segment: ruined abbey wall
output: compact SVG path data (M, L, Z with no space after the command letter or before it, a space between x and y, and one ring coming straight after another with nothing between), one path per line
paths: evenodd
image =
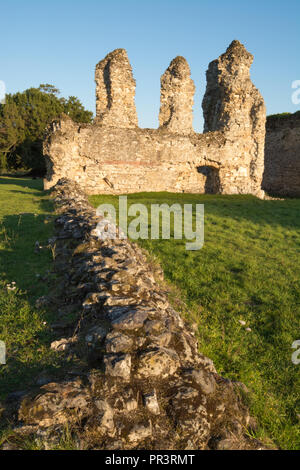
M159 191L236 194L241 193L262 196L261 184L264 166L265 111L263 98L251 82L250 69L253 57L238 41L233 41L224 54L210 64L207 73L207 87L203 102L205 125L204 134L194 133L192 125L192 114L195 86L190 76L189 66L183 57L175 57L161 78L161 103L158 129L140 129L137 124L137 116L134 102L135 82L125 49L117 49L96 65L96 119L92 125L76 124L66 116L50 125L44 144L44 152L47 166L46 189L52 186L62 177L67 177L78 183L88 194L103 193L116 194L147 191Z
M263 178L263 187L268 193L276 195L298 197L300 196L300 113L296 113L289 116L270 116L267 121L267 126L265 152L265 168Z

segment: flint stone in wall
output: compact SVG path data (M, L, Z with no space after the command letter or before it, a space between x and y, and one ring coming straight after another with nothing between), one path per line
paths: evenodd
M120 377L126 380L129 380L131 371L131 358L130 354L120 355L104 356L105 373L110 376L115 377Z
M152 429L151 422L148 422L150 423L145 425L143 424L139 424L134 426L130 431L128 435L128 438L129 442L134 443L144 440L150 437L152 433Z
M114 425L113 415L113 411L109 404L104 400L97 400L96 399L95 404L99 413L99 430L105 433L106 431L111 434L114 430L115 426Z
M105 347L106 345L106 351L109 353L113 353L126 352L131 349L131 348L133 344L133 340L129 336L113 331L106 336Z
M158 415L160 412L160 410L157 398L156 392L155 390L151 392L145 395L144 394L143 400L144 398L144 403L147 409L153 414Z
M147 318L147 312L141 310L137 310L139 311L136 311L125 313L114 320L112 321L112 325L115 329L124 330L137 330L142 327L144 323Z
M137 372L137 377L158 377L165 378L169 376L174 374L178 368L180 364L178 356L175 352L169 349L165 348L158 348L157 350L151 351L147 351L140 356L139 361Z

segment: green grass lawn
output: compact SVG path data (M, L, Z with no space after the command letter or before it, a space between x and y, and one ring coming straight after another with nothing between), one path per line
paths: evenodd
M0 184L0 339L6 343L7 355L7 365L0 365L0 401L10 392L24 390L38 374L46 369L57 367L57 356L49 347L49 325L50 318L46 311L35 309L35 300L48 292L48 282L44 278L51 267L52 263L51 251L43 248L38 255L34 251L36 240L42 245L46 245L48 239L52 234L53 230L52 217L52 205L46 195L42 190L42 181L22 178L8 178L0 177Z
M291 362L292 343L300 337L300 200L259 200L251 196L227 196L160 193L142 193L128 196L128 203L140 202L148 206L152 203L162 204L185 203L205 203L205 243L200 251L185 251L186 240L140 240L140 244L161 263L166 278L180 293L186 306L182 308L186 316L197 323L201 352L212 358L219 372L232 379L244 382L251 391L248 398L252 414L257 417L260 425L256 435L260 438L271 437L282 449L300 449L300 367ZM91 201L96 208L101 203L112 203L117 206L117 196L92 196Z

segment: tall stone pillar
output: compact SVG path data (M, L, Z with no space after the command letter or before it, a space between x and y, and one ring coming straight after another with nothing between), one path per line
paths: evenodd
M261 196L261 185L264 166L264 149L266 113L264 101L259 91L253 84L250 77L250 68L254 58L239 41L234 40L223 55L210 63L206 74L207 80L207 85L202 104L204 115L204 132L221 131L225 133L227 141L233 143L232 155L228 157L228 161L236 171L235 176L227 174L228 181L222 183L228 186L226 192L232 191L256 194Z
M132 74L132 69L125 49L116 49L110 53L101 61L96 66L95 74L96 88L96 118L98 122L104 125L122 128L132 128L137 126L138 122L135 104L135 81Z
M173 59L166 71L161 77L161 101L159 117L159 122L160 128L166 128L171 132L186 135L193 132L193 110L195 87L194 83L190 76L190 68L185 58L179 56Z

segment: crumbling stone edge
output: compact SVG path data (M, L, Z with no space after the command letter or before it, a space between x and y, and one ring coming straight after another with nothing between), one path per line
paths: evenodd
M64 332L65 337L54 342L51 346L78 360L82 367L77 369L70 365L62 381L49 380L22 398L18 410L15 431L20 434L37 437L44 442L45 449L53 447L66 426L72 430L79 449L172 449L263 449L262 444L249 436L248 430L254 423L240 397L242 385L221 377L217 372L212 361L198 352L198 346L194 331L171 306L165 293L156 279L163 274L150 266L139 246L126 239L100 240L96 227L99 219L80 187L70 180L60 179L52 192L58 216L55 222L55 235L51 240L55 256L55 267L59 280L56 301L59 320L67 319L70 312L77 312L76 321L70 324L66 320ZM40 305L47 299L41 298Z

